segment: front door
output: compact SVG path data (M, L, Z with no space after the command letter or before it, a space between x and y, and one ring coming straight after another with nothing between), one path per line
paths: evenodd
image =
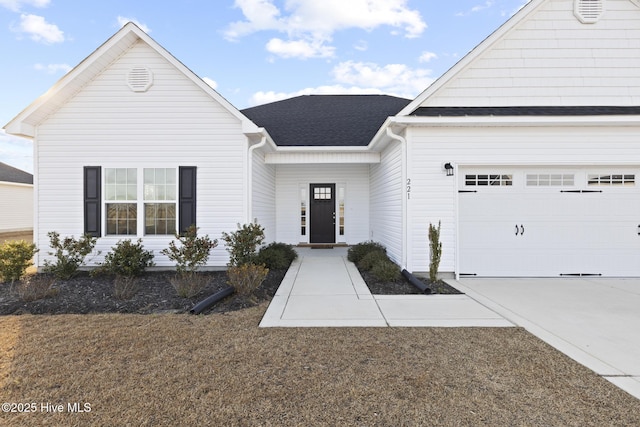
M335 221L336 217L335 212L335 184L310 184L310 243L335 243Z

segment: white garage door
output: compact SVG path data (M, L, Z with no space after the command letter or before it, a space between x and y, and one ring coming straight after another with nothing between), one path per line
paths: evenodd
M640 276L640 169L625 167L587 168L544 168L518 167L510 168L502 167L461 168L458 174L459 186L459 271L461 276L527 276L534 277L596 275L613 277Z

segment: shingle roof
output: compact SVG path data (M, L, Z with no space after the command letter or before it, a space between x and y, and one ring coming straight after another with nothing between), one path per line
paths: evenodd
M386 119L396 114L408 104L411 100L385 95L305 95L246 109L241 111L257 125L266 129L278 146L367 146Z
M17 183L26 184L33 184L33 175L21 170L8 165L4 163L0 162L0 181Z
M466 116L585 116L608 115L640 115L640 106L520 106L518 107L421 107L415 110L411 115L418 116L443 117Z

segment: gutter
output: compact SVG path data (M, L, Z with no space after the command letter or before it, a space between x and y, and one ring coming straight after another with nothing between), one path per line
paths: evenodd
M401 197L402 203L402 241L401 270L407 270L408 262L408 223L407 225L408 217L408 194ZM401 156L402 161L401 174L401 189L404 185L408 186L407 159L407 142L405 138L393 132L390 126L386 126L386 135L393 140L400 141L402 151Z

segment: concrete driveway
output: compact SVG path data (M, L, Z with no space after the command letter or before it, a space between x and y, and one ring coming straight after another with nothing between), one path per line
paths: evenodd
M521 326L538 337L636 397L640 399L640 279L576 278L521 279L517 278L466 279L449 282L454 286L517 325Z

